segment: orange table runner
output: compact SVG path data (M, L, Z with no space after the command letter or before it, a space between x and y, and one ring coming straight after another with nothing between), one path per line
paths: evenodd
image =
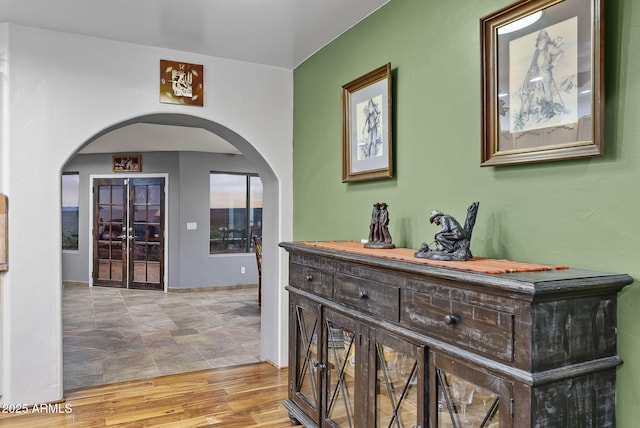
M514 272L528 272L545 271L557 269L567 269L569 266L555 266L531 263L520 262L503 259L494 259L475 257L466 261L443 261L419 258L413 256L417 250L408 248L380 249L365 248L363 243L352 241L330 241L314 242L308 241L301 244L326 249L347 252L399 260L416 263L491 274L500 274Z

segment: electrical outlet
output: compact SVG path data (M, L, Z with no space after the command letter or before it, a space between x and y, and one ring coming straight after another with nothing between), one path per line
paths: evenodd
M244 266L242 267L241 268L240 273L243 274L247 273L246 272L246 270Z

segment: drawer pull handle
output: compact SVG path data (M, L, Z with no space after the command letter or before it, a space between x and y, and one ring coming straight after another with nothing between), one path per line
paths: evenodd
M306 278L307 281L313 281L313 276L311 274L307 274L305 278Z
M360 291L359 294L360 299L367 299L369 297L366 291Z
M456 315L451 314L445 316L444 319L445 324L450 325L456 324L460 321L460 317Z

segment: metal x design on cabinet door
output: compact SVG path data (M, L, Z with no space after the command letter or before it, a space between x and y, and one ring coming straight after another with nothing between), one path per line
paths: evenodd
M301 343L299 343L299 349L305 350L300 355L299 369L296 390L304 395L306 400L311 400L309 404L314 408L317 408L318 401L317 382L316 377L319 364L317 350L317 327L318 321L317 317L311 314L311 319L305 319L304 309L301 307L297 307L297 315L298 337Z
M440 369L436 369L436 379L438 391L438 408L439 414L449 415L439 420L438 427L465 428L492 428L498 426L498 414L499 396L473 383Z
M388 402L388 408L389 412L382 412L379 407L376 426L384 426L400 428L406 426L403 422L403 413L401 409L410 392L411 387L416 384L416 380L418 361L402 353L380 343L376 343L376 356L378 363L378 382L381 390L384 388ZM383 414L388 420L388 422L380 420ZM414 426L412 422L410 426Z
M355 364L354 353L355 348L354 341L354 332L329 320L326 321L328 363L327 368L328 395L327 402L327 417L337 426L352 427L354 418L354 399L352 391L354 387L354 368Z

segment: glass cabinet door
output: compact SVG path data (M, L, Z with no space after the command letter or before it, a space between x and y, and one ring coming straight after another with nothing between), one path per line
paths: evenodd
M434 371L434 386L436 399L435 426L439 428L489 428L510 427L510 410L504 411L503 406L509 408L511 394L509 386L499 378L477 371L466 365L449 358L443 358L439 356L435 358L436 364Z
M375 330L372 335L373 339L370 343L371 349L371 356L376 362L370 366L375 367L373 389L375 393L375 400L370 416L374 421L367 426L376 427L392 427L397 428L406 427L410 428L419 427L426 427L424 413L424 384L424 349L391 335Z
M357 361L360 357L360 349L356 350L356 339L359 335L356 330L357 324L350 319L327 310L324 315L324 337L326 353L326 393L324 419L323 425L331 427L354 427L359 419L358 410L355 406L356 388L356 372L359 366Z
M294 364L294 384L289 387L295 389L289 397L309 415L314 415L317 421L320 413L320 375L323 367L320 362L319 355L320 315L320 307L304 299L297 299L293 298L291 303L291 307L294 323L293 330L295 341L294 349L296 353Z
M439 427L484 428L499 428L499 395L457 376L438 369L436 372Z

